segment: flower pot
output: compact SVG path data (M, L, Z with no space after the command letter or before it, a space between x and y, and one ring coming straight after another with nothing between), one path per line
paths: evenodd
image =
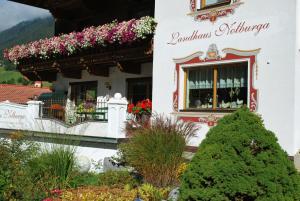
M136 114L136 118L137 122L142 123L142 124L149 123L151 116L150 114Z

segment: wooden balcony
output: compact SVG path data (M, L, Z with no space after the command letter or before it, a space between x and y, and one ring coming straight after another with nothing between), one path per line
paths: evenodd
M109 77L109 67L117 66L119 70L126 73L139 74L141 73L141 63L152 62L153 58L152 43L152 39L147 39L149 40L135 42L131 44L123 45L114 45L106 47L101 47L91 48L77 52L77 53L71 56L66 55L62 56L53 57L47 60L34 58L23 60L17 65L17 69L25 76L31 80L35 81L39 80L48 81L55 81L56 79L57 73L62 73L63 77L70 78L81 79L82 70L87 70L90 74L100 76Z

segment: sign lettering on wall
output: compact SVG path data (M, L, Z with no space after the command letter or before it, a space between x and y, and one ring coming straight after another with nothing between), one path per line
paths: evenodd
M0 119L14 119L18 120L27 118L24 116L26 115L21 114L17 114L17 112L13 110L4 110L3 113L0 113Z
M176 45L180 43L188 42L198 40L210 39L214 37L223 37L231 35L242 34L247 33L251 33L255 36L256 36L263 32L268 30L269 29L271 25L269 22L254 24L249 24L245 21L240 21L242 22L224 23L222 24L212 31L206 32L200 31L202 30L194 30L189 34L183 34L179 31L177 32L173 32L170 37L170 39L167 43L167 44L172 45Z

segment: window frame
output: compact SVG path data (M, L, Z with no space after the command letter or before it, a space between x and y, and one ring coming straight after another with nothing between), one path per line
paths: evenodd
M130 87L133 84L137 82L143 82L147 85L146 88L147 88L146 95L149 95L149 99L152 100L153 92L153 81L152 77L140 77L138 78L127 78L126 81L126 94L127 100L131 103L133 102L131 101L133 96L133 94L131 94Z
M73 87L79 86L83 87L81 86L91 86L96 87L96 94L95 94L96 96L94 101L97 101L98 91L98 81L87 81L83 82L70 82L69 84L71 88L71 99L74 100L76 105L80 104L77 99L77 91L72 92ZM85 99L84 101L86 101ZM94 85L96 86L93 86Z
M249 59L238 59L236 60L225 61L217 62L210 62L198 63L182 65L181 66L180 68L182 72L184 83L183 81L183 86L180 86L180 89L182 89L183 93L180 93L180 97L182 97L182 104L179 104L184 107L179 108L180 113L181 112L215 112L224 113L233 112L237 110L237 108L231 108L225 109L221 108L217 108L217 101L215 97L217 96L217 83L216 85L218 77L217 69L218 67L224 65L228 65L238 63L247 63L247 107L249 107L250 103L250 91L251 87L250 80L251 75L250 66L251 64ZM208 67L206 66L211 66L213 69L213 108L206 108L208 109L200 108L187 108L187 92L188 70L195 68L204 67Z
M199 11L212 8L219 7L231 4L232 0L224 0L225 2L218 3L212 4L207 6L206 4L206 0L200 0L196 1L201 5L198 7L197 6L197 11Z

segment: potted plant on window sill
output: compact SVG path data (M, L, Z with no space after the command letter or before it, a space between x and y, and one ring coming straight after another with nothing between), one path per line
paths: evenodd
M142 101L141 101L136 104L137 105L131 104L129 104L128 107L127 112L134 115L136 121L140 123L145 123L149 122L152 112L152 104L151 100L147 99Z

